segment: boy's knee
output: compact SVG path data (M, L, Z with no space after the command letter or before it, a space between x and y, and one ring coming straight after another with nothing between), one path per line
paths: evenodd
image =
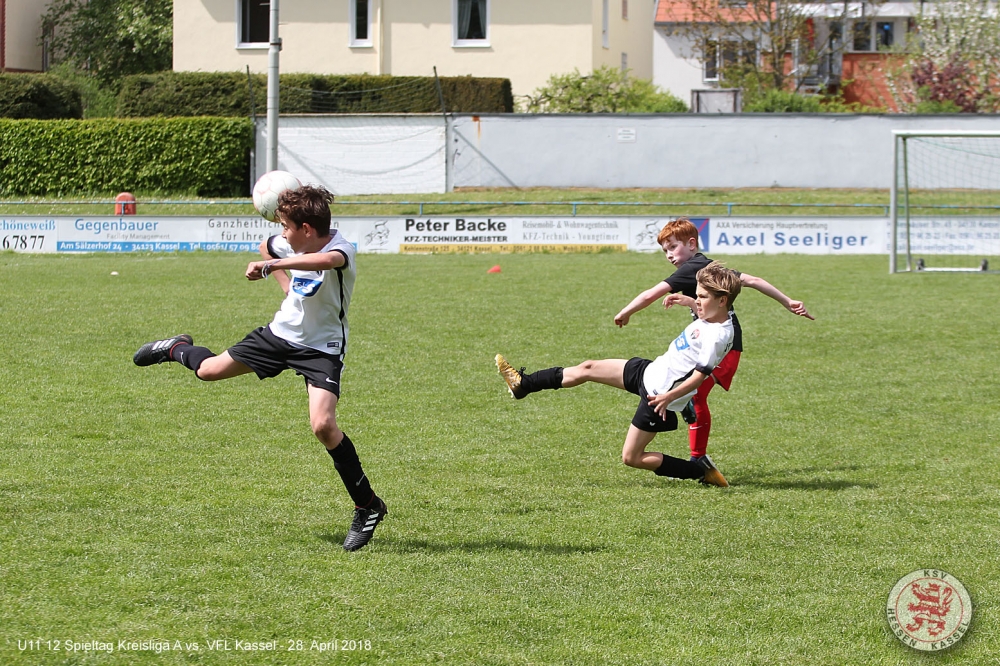
M341 438L339 429L334 418L325 415L318 417L311 418L311 425L313 433L317 438L325 443L331 443L335 442L339 444Z
M622 456L622 461L624 465L631 467L639 467L639 463L641 459L641 454L637 455L629 452L623 451Z

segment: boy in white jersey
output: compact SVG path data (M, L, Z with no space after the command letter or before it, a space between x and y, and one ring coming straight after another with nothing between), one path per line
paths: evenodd
M731 348L733 340L733 327L729 311L741 287L739 275L715 261L698 271L696 299L677 293L669 296L665 305L682 305L696 309L698 318L686 327L664 354L652 361L643 358L592 360L567 368L555 367L528 374L516 370L500 355L496 355L496 365L512 396L519 399L539 390L575 387L588 381L605 384L637 394L640 399L623 447L622 458L625 465L652 471L659 476L686 479L698 479L706 484L727 487L728 483L707 455L689 461L645 450L658 433L677 429L677 411L682 409Z
M348 336L347 312L356 276L355 249L336 229L330 229L332 193L320 187L307 186L281 193L277 213L283 229L281 235L268 238L259 248L264 260L249 263L245 274L248 281L261 280L273 275L287 295L270 325L256 329L231 348L218 355L203 347L194 346L191 336L185 334L145 344L134 354L134 364L144 366L171 361L183 364L204 381L222 380L253 372L261 379L276 376L287 368L304 377L308 394L310 422L315 436L323 443L355 504L354 517L342 547L349 551L359 550L371 540L374 530L387 513L385 502L375 494L363 470L352 440L336 425L336 408L340 393L340 382Z

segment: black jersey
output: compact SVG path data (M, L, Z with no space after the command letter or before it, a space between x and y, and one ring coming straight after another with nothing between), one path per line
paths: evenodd
M699 252L676 269L674 273L664 280L671 288L671 293L681 293L692 298L696 298L696 291L697 283L696 276L699 271L713 261ZM733 339L732 350L742 352L742 330L734 309L730 309L733 327Z

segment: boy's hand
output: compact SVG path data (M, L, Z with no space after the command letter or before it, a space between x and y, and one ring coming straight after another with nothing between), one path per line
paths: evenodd
M671 293L666 296L663 301L663 305L665 309L668 309L674 305L679 305L688 307L694 309L695 307L695 300L692 298L679 293Z
M786 308L794 314L805 317L811 320L815 320L815 317L809 313L801 301L791 300Z
M251 281L263 279L264 278L263 269L269 263L266 261L249 262L246 272L246 278Z
M630 319L630 314L625 312L625 309L616 315L614 319L614 323L620 328L628 324Z
M668 392L663 394L655 395L647 395L648 403L661 418L666 419L667 405L671 400Z

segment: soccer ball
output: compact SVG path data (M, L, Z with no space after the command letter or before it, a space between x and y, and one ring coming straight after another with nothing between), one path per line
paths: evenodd
M279 170L274 170L266 173L260 177L254 186L252 194L253 204L262 217L272 222L277 221L277 209L279 195L286 190L297 189L301 187L301 183L295 176L288 172Z

